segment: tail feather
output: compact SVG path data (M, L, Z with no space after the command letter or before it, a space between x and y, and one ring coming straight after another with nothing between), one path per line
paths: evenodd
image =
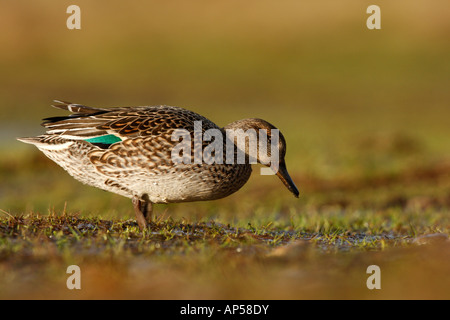
M17 138L17 140L18 140L25 143L32 144L39 148L39 149L52 150L61 150L66 148L75 142L56 136L40 135L42 136L33 137Z
M36 144L40 143L40 141L39 137L23 137L19 138L15 138L19 141L29 144Z

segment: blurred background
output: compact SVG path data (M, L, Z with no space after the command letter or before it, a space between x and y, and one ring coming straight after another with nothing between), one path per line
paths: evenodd
M446 0L424 1L276 1L135 1L129 4L122 1L95 2L83 0L71 1L2 1L0 13L0 150L0 208L15 214L66 210L106 216L132 216L132 207L127 199L85 186L74 180L32 146L20 143L14 138L44 133L40 119L65 113L50 107L53 99L101 107L167 104L187 108L207 117L220 126L245 117L258 117L270 121L282 131L288 142L287 162L289 170L301 192L301 200L294 199L277 178L255 174L243 190L226 199L207 203L173 205L156 209L169 211L168 215L215 216L232 217L238 208L243 216L262 210L284 214L325 206L367 206L412 205L407 201L420 197L443 204L450 204L449 185L450 157L450 3ZM66 28L67 6L75 4L81 8L81 30L70 30ZM381 7L381 30L368 30L366 7L375 3Z
M290 0L164 1L1 0L0 8L0 297L133 298L306 299L317 298L448 298L450 176L450 2L446 0L308 1ZM302 195L296 200L275 176L260 176L257 169L242 190L222 200L158 206L154 209L163 226L182 225L168 233L168 239L159 243L158 229L144 238L119 219L135 218L129 199L80 184L33 146L19 142L15 138L43 134L42 119L67 113L50 107L54 98L95 107L154 105L163 104L184 107L199 113L221 126L250 116L265 119L280 129L287 140L287 166ZM51 225L67 212L75 215L99 225L116 223L121 233L100 227L78 239L86 223L72 222L77 232ZM83 289L78 294L65 288L66 268L71 263L83 267ZM367 265L378 264L382 270L382 290L368 290L365 286ZM198 223L211 227L214 237L190 239L180 227ZM366 8L373 3L381 7L381 30L368 30ZM81 7L81 30L69 30L66 25L68 5ZM216 228L240 228L241 237L215 236ZM439 247L414 245L441 240ZM48 226L39 217L51 213ZM291 234L293 244L278 237Z

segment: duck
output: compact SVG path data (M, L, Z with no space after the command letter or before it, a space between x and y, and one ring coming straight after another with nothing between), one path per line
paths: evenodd
M249 179L252 172L252 165L258 163L262 164L261 173L265 169L277 176L291 193L298 198L299 191L289 174L285 163L286 147L286 140L276 127L264 120L257 118L242 119L220 127L204 116L184 108L164 105L127 107L96 108L55 99L53 107L71 112L70 115L45 118L41 125L46 128L46 133L35 137L16 138L20 141L34 145L50 159L60 166L77 180L85 184L124 196L132 200L136 221L141 231L147 229L152 221L153 204L217 200L228 196L239 190Z

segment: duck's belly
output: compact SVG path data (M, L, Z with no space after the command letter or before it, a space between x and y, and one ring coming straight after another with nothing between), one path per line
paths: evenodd
M132 198L136 196L141 197L148 195L149 200L154 203L188 202L193 201L212 200L225 197L239 190L249 179L251 172L251 165L247 164L193 164L189 165L185 164L170 166L163 164L150 168L143 166L120 167L116 166L105 167L97 166L92 163L89 153L93 150L83 142L74 142L65 149L60 150L40 148L47 156L61 166L72 176L83 183L89 185L127 197Z
M123 185L128 189L133 191L134 195L141 197L146 194L151 202L158 203L188 202L193 201L212 200L225 197L239 190L246 182L249 178L251 173L251 165L239 165L233 166L229 165L219 166L214 166L202 165L201 167L193 166L186 166L181 170L170 170L167 172L131 175L127 178L122 179L118 182Z

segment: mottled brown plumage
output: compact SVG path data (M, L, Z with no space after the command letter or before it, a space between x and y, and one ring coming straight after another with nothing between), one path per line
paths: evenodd
M225 156L226 129L246 129L251 128L268 130L270 143L270 129L276 128L264 120L256 119L241 120L221 128L203 116L182 108L166 106L103 108L94 108L58 101L55 107L73 112L70 116L46 118L42 125L47 128L46 134L36 137L18 139L24 142L34 144L47 156L62 167L75 178L84 183L131 198L139 226L144 229L147 225L146 217L150 220L152 203L161 203L182 202L219 199L238 191L249 179L251 172L251 166L248 162L240 164L214 163L195 163L195 153L190 154L188 163L175 163L171 157L174 147L178 142L173 139L174 130L183 129L191 136L190 149L203 152L210 141L197 141L195 137L195 123L201 122L201 134L212 128L223 133L224 145L223 153ZM294 195L298 197L298 191L287 172L284 161L286 141L280 133L279 149L280 153L280 170L276 173ZM196 143L201 143L201 147L196 150ZM239 151L233 145L235 154Z

